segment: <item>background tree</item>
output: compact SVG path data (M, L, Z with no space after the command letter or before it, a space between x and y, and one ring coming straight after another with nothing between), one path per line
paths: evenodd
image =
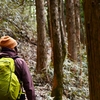
M45 30L46 25L45 27L46 22L45 21L47 20L45 20L44 5L44 0L36 0L36 13L37 17L36 15L37 19L37 64L36 68L38 72L42 72L44 68L45 69L47 65L47 56L46 51L47 53L46 46L46 28Z
M62 49L61 53L62 51L62 59L64 62L66 55L66 33L65 22L64 9L64 4L63 0L58 0L58 7L59 19L60 29L61 39Z
M83 0L80 0L80 40L81 44L83 47L83 49L86 45L86 36L84 23L84 17L83 4Z
M100 1L98 0L92 1L94 0L84 0L84 6L85 22L86 31L87 43L87 49L88 65L89 81L90 98L90 100L100 100Z
M80 34L80 18L81 20L80 13L80 0L74 0L74 6L75 10L74 8L75 14L75 27L76 41L76 47L77 51L76 49L77 57L77 59L76 59L80 66L80 76L82 74L82 70L81 69L82 65L82 61L81 48ZM80 81L80 86L82 84L81 79L79 79Z
M68 58L75 62L77 61L77 45L76 36L75 23L75 13L74 4L74 0L66 0L66 13L67 11L66 15L67 19L66 21L67 25L68 39Z
M79 51L80 47L80 0L74 0L74 4L75 12L75 26L76 34L76 38L78 50L76 51Z
M53 84L52 95L54 98L54 100L62 100L63 86L63 74L62 70L63 64L62 53L62 49L61 36L61 32L59 20L58 4L58 1L56 0L51 0L50 3L50 12L51 18L52 32L53 46L53 59L54 69L54 73Z

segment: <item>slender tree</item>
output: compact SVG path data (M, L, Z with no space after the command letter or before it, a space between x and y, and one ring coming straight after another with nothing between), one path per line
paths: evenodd
M48 26L48 33L51 41L52 37L51 39L52 35L51 37L52 33L51 35L52 31L51 26L51 20L50 16L51 18L50 13L50 0L47 0L48 9L47 10L48 13L47 14Z
M77 60L77 45L76 36L75 23L75 15L74 4L74 0L66 0L66 13L67 11L66 15L67 19L66 21L67 25L68 39L68 58L71 59L71 60L76 62Z
M89 81L89 86L90 96L90 100L100 100L100 0L84 0L84 6L85 22L86 32L87 44L86 42L87 46L87 51L88 65Z
M53 45L52 50L53 48L53 57L54 71L53 86L52 91L52 95L54 98L54 100L62 100L63 86L63 74L62 70L63 66L62 51L61 35L61 31L60 27L59 18L58 3L58 0L50 0L50 8L51 22L52 35Z
M37 67L36 65L37 72L42 72L44 68L45 69L47 65L47 55L46 51L47 53L46 46L46 36L45 21L44 6L44 0L36 0L36 12L37 26Z
M80 35L80 0L74 0L75 16L75 26L76 34L75 32L76 36L76 42L77 42L76 46L77 50L76 49L77 55L77 61L79 61L80 67L80 74L81 76L82 72L81 68L82 70L81 66L82 68L82 63L81 52L81 48ZM81 79L79 79L80 81L80 86L82 84Z
M62 50L62 60L64 61L65 60L66 52L66 42L65 44L66 40L65 41L66 33L65 24L64 11L64 4L63 0L58 0L58 9L59 17L60 31L61 36Z
M80 1L78 0L74 0L74 4L75 12L75 24L76 34L76 38L78 46L79 49L80 45Z

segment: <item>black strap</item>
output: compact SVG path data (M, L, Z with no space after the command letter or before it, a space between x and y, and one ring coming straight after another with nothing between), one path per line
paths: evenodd
M15 60L17 58L21 58L17 55L10 58L13 58Z

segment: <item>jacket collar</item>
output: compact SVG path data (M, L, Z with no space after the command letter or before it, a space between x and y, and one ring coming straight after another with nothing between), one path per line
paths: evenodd
M16 50L15 52L13 49L5 48L5 47L1 49L0 58L6 56L12 57L17 56Z

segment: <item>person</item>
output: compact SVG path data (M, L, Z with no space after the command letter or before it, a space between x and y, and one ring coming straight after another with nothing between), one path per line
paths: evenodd
M3 57L4 57L8 56L12 58L16 57L15 61L14 59L15 63L15 73L17 76L20 82L21 81L23 83L23 87L24 89L28 100L36 100L34 87L31 74L30 74L28 66L24 59L23 59L19 57L18 57L17 42L16 40L9 36L2 36L0 39L0 48L1 46L0 58ZM19 100L24 100L22 99L21 99Z

